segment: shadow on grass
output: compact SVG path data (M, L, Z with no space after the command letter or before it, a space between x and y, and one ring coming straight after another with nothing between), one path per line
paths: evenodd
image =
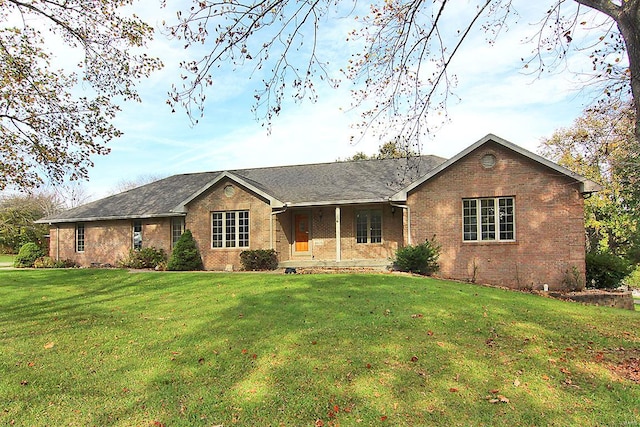
M183 420L185 426L200 418L220 425L312 425L320 419L324 425L390 422L394 425L464 424L509 425L587 424L596 406L592 384L567 384L567 379L580 377L564 366L572 366L565 348L558 348L555 343L579 344L563 334L573 321L560 312L544 311L545 323L536 316L538 300L505 292L452 284L389 281L385 276L337 277L292 278L272 290L240 293L228 308L187 328L168 346L157 346L154 351L176 353L167 369L154 378L146 392L167 403L158 419ZM597 397L599 406L620 405L624 390ZM590 378L596 384L607 383L608 377Z
M122 272L78 273L67 275L61 272L56 276L33 276L28 294L15 296L16 304L2 304L2 341L25 340L48 328L71 328L74 335L51 349L67 360L56 371L55 358L39 362L50 354L39 349L31 354L14 341L13 347L26 355L10 354L5 370L18 361L21 376L29 375L28 360L54 370L54 374L41 372L28 387L7 387L17 401L7 405L6 413L37 412L48 414L51 423L76 414L91 425L292 425L372 425L609 425L622 414L632 420L639 416L634 401L640 398L640 392L627 382L612 383L606 372L589 365L589 347L610 347L639 340L636 333L625 340L615 335L616 326L599 324L608 312L516 293L456 283L381 275L272 276L250 275L128 275ZM41 323L22 332L20 318ZM28 286L17 278L4 292L15 286Z

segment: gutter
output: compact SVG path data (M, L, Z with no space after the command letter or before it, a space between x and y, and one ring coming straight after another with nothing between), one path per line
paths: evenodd
M85 222L106 221L121 220L136 219L159 218L165 218L186 217L185 213L170 212L170 213L153 214L143 215L131 215L115 216L93 217L58 218L44 218L33 222L37 224L50 224L48 225L66 223Z

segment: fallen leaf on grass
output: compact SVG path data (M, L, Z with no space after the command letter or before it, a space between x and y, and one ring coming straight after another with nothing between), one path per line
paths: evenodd
M421 314L413 314L412 313L411 318L421 318L424 316Z
M54 347L55 343L53 342L49 342L44 345L45 350L46 349L50 349Z
M520 382L518 379L515 379L513 383L514 387L519 387L521 383Z
M458 392L458 388L453 388L453 387L448 390L453 393L454 393Z
M488 402L493 404L502 403L509 403L510 401L508 398L502 395L498 395L496 398L492 398L488 399Z

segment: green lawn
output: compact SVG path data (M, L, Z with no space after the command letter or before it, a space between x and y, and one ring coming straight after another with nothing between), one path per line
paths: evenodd
M457 283L394 275L298 275L187 273L130 273L114 270L0 270L0 425L29 426L333 426L422 426L427 425L466 426L565 426L638 425L640 421L640 385L611 370L625 360L640 357L640 313L579 305L527 294Z
M13 266L15 255L0 254L0 268L5 267Z

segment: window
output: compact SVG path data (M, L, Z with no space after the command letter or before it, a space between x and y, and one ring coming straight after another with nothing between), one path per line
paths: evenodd
M240 247L242 248L249 247L249 211L229 211L225 212L212 212L212 248L231 248Z
M370 211L359 211L356 215L356 243L382 243L382 214L380 210L372 210Z
M514 197L501 197L499 198L463 199L463 241L511 241L515 240Z
M184 232L185 228L185 221L183 217L178 218L172 218L171 225L171 246L174 247L177 242Z
M133 244L133 249L136 250L140 250L142 247L142 221L138 220L137 220L133 222L133 238L132 236Z
M76 252L84 252L85 248L85 228L84 224L77 224L76 227Z

